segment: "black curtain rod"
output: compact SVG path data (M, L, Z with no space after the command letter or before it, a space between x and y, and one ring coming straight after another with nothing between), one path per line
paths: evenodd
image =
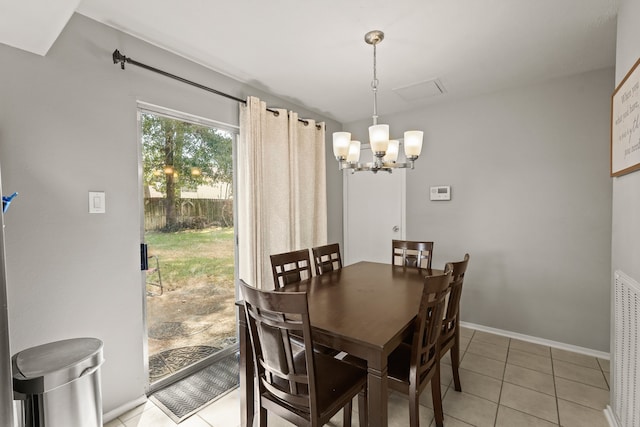
M120 63L121 69L125 70L125 62L148 70L196 87L198 88L235 101L240 102L246 105L246 100L221 92L217 90L189 80L151 66L139 62L131 58L121 54L117 48L112 55L114 65L115 64ZM267 108L267 110L273 113L276 117L280 115L279 111ZM301 119L297 119L306 125L310 124L307 120ZM320 130L320 124L315 126Z

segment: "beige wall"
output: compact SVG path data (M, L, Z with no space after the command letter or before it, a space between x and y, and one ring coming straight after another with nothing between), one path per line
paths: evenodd
M620 269L636 280L640 282L640 222L639 218L640 206L640 172L636 172L613 179L613 225L612 248L612 267L613 271ZM640 42L640 2L632 0L622 0L619 11L618 26L615 81L617 85L640 57Z
M619 177L613 178L612 229L612 281L611 291L613 307L613 272L621 270L634 279L640 281L640 192L640 172L636 172ZM621 0L617 24L617 32L616 65L615 80L617 86L640 56L640 1L634 0ZM611 325L612 372L614 372L616 361L614 339L614 319L612 315ZM612 403L615 384L615 374L611 379Z
M467 251L471 257L462 300L462 321L605 352L609 352L609 303L611 212L611 187L609 175L609 121L610 95L613 88L613 69L604 69L383 118L395 130L419 128L425 130L425 145L415 170L407 171L407 240L434 240L434 266L443 266L447 261L460 260ZM452 199L449 203L429 201L429 186L452 185ZM350 123L344 127L353 132L365 130L368 122Z
M143 395L146 380L143 365L143 294L138 251L141 229L136 102L142 101L233 125L238 125L238 103L130 65L123 71L112 63L111 54L115 48L130 57L241 98L252 95L262 98L269 106L295 109L302 116L327 121L327 134L339 129L339 124L216 73L82 16L75 15L47 55L41 57L0 44L0 62L5 65L0 72L0 156L3 191L21 193L6 218L7 271L11 352L15 353L28 347L71 337L92 336L103 340L106 361L102 369L104 410L108 412ZM341 186L329 179L330 238L341 236ZM88 191L106 191L106 214L88 214Z

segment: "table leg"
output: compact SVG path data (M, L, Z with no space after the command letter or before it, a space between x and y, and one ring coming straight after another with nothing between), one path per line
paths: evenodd
M368 421L370 427L388 427L388 382L386 358L384 360L379 367L368 365Z
M244 307L239 307L239 336L240 364L239 368L240 384L241 418L241 427L252 427L254 415L254 391L255 387L253 354L251 348L250 338L245 316Z

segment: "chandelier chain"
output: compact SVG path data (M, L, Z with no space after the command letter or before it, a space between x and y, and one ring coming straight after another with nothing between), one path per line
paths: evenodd
M373 93L373 125L377 125L378 114L377 113L377 90L378 86L377 71L377 60L376 47L377 43L373 43L373 80L371 84Z

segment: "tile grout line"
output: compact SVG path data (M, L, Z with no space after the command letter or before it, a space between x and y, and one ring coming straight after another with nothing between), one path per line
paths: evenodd
M502 377L500 385L500 392L498 398L498 402L496 408L496 413L494 421L494 427L498 426L497 425L498 416L499 410L501 403L503 389L504 383L504 379L506 371L506 367L509 355L509 353L511 349L511 339L509 339L509 342L507 348L507 353L505 362L503 370Z
M558 423L559 426L561 426L560 414L559 407L559 401L558 397L556 381L554 357L553 356L553 351L550 349L551 364L553 381L554 391L556 404L556 408Z
M202 417L198 411L196 414L193 414L205 423L206 425L210 427L214 427L214 426Z
M610 393L610 389L611 387L609 381L607 378L607 374L606 376L602 365L599 359L597 358L596 357L596 362L600 368L602 374L606 384L609 391Z

